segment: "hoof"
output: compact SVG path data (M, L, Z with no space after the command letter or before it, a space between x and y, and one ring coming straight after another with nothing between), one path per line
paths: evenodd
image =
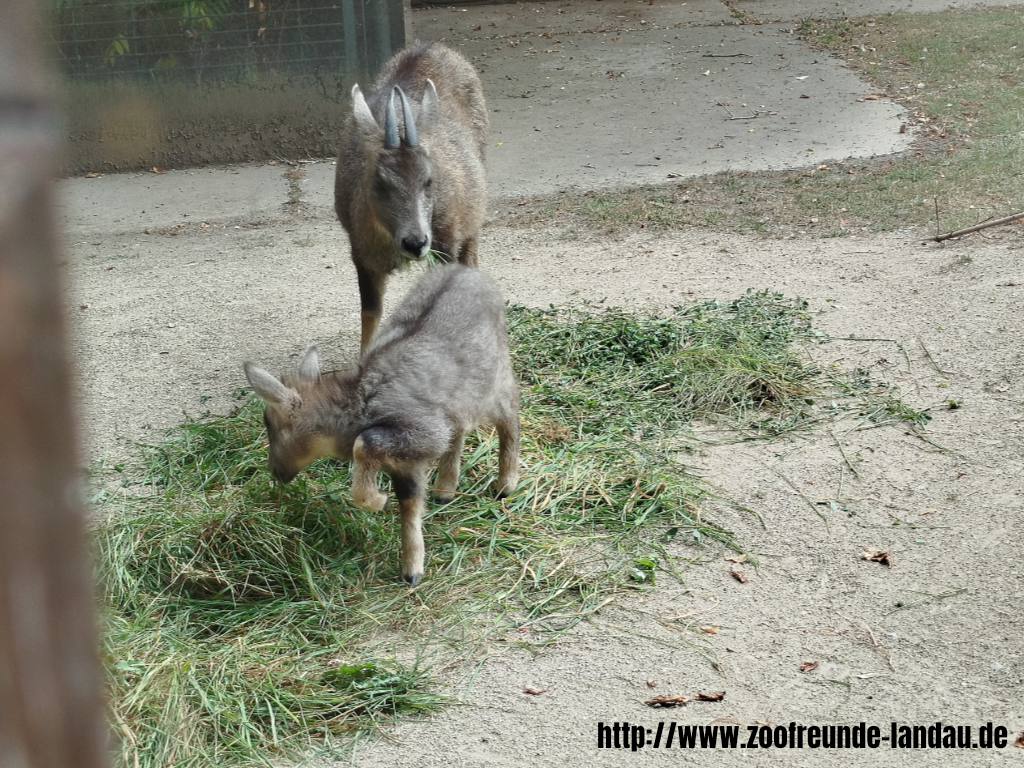
M454 497L453 492L434 490L433 495L434 501L440 504L446 504L452 501Z
M515 490L518 484L518 476L510 478L503 481L499 478L499 480L496 494L497 498L504 498L512 494Z
M368 494L365 496L359 496L353 495L353 501L359 506L369 511L377 512L383 510L387 503L388 497L386 493L379 492Z
M421 582L423 573L418 573L416 574L403 574L403 578L410 586L415 587Z

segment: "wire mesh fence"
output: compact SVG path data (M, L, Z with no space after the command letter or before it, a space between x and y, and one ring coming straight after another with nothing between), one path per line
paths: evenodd
M281 158L327 157L335 154L339 128L351 104L349 93L353 82L368 84L386 59L407 41L403 0L48 0L50 50L60 69L66 138L65 173L195 167L212 163L235 163Z
M50 0L49 17L54 53L64 73L74 78L144 77L150 79L183 79L198 83L213 79L245 79L267 74L345 71L356 76L374 72L405 39L402 0L186 0Z

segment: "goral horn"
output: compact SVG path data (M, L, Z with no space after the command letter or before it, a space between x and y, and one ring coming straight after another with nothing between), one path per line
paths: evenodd
M397 88L397 85L390 95L385 113L384 130L385 135L384 140L384 146L388 149L395 149L399 147L400 143L398 133L395 107L394 92Z
M397 86L395 88L398 92L402 105L403 115L405 124L406 144L411 147L418 147L418 134L415 122L409 102L406 96L401 88Z

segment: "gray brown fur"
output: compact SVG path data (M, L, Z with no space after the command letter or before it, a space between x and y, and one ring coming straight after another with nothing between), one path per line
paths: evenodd
M495 425L499 439L498 496L510 494L518 483L519 430L518 391L509 356L503 299L494 281L479 270L451 264L427 270L389 317L353 372L321 375L316 348L308 348L295 375L280 380L249 362L244 364L249 383L266 402L265 417L270 444L269 471L285 483L315 459L329 455L345 460L353 459L353 502L372 510L383 509L387 499L375 483L379 468L390 474L402 517L402 575L414 586L423 576L424 554L420 520L424 506L427 473L433 462L440 460L435 498L447 502L456 490L465 434L483 422Z
M349 237L360 293L362 313L361 351L366 349L380 319L387 276L409 259L422 258L431 249L444 255L445 259L476 267L479 235L485 217L487 193L484 162L488 131L488 117L482 86L473 66L461 55L437 43L413 43L388 60L374 83L373 94L364 99L358 85L353 90L353 110L346 123L344 141L337 164L335 184L335 210ZM410 146L404 139L396 149L384 147L385 111L398 85L411 103L419 139L418 146ZM408 130L400 107L397 114L399 133L407 138Z

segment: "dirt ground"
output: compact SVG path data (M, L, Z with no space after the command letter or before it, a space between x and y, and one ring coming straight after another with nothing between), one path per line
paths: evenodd
M1024 521L1024 227L999 228L947 245L924 244L921 230L773 240L704 230L565 233L556 223L546 230L488 226L481 249L482 266L494 275L511 301L540 306L585 300L654 311L692 300L735 297L748 289L768 288L808 298L819 328L831 334L882 340L834 342L809 351L823 364L866 368L899 384L909 405L931 408L930 445L895 428L855 431L856 421L781 441L708 446L693 462L724 497L756 510L762 520L723 504L706 511L755 552L761 564L744 585L733 579L718 547L676 544L679 557L701 556L680 585L666 578L644 595L627 596L538 655L504 644L441 674L451 693L466 703L429 719L402 722L358 751L359 766L611 766L633 761L666 766L687 759L673 750L645 748L637 755L597 748L597 723L627 722L655 729L658 723L818 724L867 722L888 734L890 724L1005 725L1011 743L1024 729L1024 570L1019 557ZM149 440L188 413L229 409L232 389L245 384L240 362L249 357L276 371L292 366L306 343L319 342L327 366L352 360L358 341L358 301L346 238L329 208L330 161L292 169L277 165L60 182L67 245L68 311L72 319L86 459L124 455L133 440ZM996 765L1022 762L1024 751L1011 747L967 752L775 749L739 752L755 764ZM653 695L724 691L724 701L661 711L642 704ZM497 214L514 206L520 187L503 190L490 165ZM892 568L858 559L864 546L889 551ZM709 766L732 762L731 750L715 749L700 755ZM394 278L387 298L393 303L415 274ZM693 621L690 630L669 629L661 620L684 616ZM539 696L523 693L523 685L547 690ZM897 135L897 109L886 118ZM546 189L560 188L552 169ZM859 475L844 469L843 451Z

